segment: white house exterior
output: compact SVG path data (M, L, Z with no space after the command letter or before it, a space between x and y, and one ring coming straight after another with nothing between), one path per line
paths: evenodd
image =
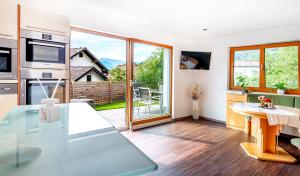
M99 77L98 73L92 70L91 70L82 77L75 82L90 82L88 81L94 82L105 81L103 78ZM91 76L90 77L90 78L87 77Z
M87 82L91 81L95 82L99 81L103 81L107 80L108 69L86 48L72 48L71 51L71 57L70 61L71 71L71 78L73 81L80 82Z

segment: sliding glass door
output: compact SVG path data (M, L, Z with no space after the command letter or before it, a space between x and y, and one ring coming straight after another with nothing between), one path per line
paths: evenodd
M85 102L94 107L98 114L104 118L117 128L121 129L125 129L139 125L144 125L148 123L159 123L163 121L171 120L171 100L172 47L165 45L129 38L114 35L101 32L84 29L76 27L72 27L71 34L71 52L70 61L71 81L70 92L71 102Z
M143 125L150 123L171 119L171 61L172 47L138 40L133 40L131 44L131 49L132 53L131 57L132 67L131 87L132 91L131 100L131 118L132 126Z

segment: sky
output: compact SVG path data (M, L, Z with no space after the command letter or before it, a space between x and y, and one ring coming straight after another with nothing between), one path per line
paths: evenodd
M126 61L126 41L123 40L110 38L97 35L89 34L75 31L71 31L71 48L87 47L98 59L105 58L113 59L117 60ZM135 44L134 47L134 62L137 63L143 62L145 60L150 56L152 52L156 50L157 47L148 45L140 44Z

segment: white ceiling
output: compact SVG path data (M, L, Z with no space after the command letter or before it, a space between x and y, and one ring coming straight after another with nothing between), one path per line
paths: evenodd
M86 9L92 14L96 14L103 17L113 19L112 23L118 23L118 20L132 27L138 26L140 28L144 28L148 30L158 31L174 35L178 35L186 37L203 37L221 35L225 35L272 28L294 25L300 24L300 0L212 0L35 0L35 4L30 0L31 6L40 3L45 4L46 1L50 4L57 3L61 4L60 11L64 11L64 8L70 8L75 11L78 9ZM203 31L202 28L207 28L209 31Z

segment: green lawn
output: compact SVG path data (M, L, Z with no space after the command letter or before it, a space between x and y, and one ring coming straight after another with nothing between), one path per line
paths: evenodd
M100 104L95 105L95 107L96 111L107 110L112 109L116 109L125 108L125 101L121 101L119 102L114 102L106 104L98 105Z
M119 102L115 102L99 105L101 104L96 104L95 106L95 110L98 111L105 110L116 109L125 108L125 101L121 101ZM152 102L153 106L155 104L159 104L159 102L158 101L154 101ZM144 104L142 103L140 103L140 106L144 106ZM135 102L135 106L138 106L137 103L138 102Z

